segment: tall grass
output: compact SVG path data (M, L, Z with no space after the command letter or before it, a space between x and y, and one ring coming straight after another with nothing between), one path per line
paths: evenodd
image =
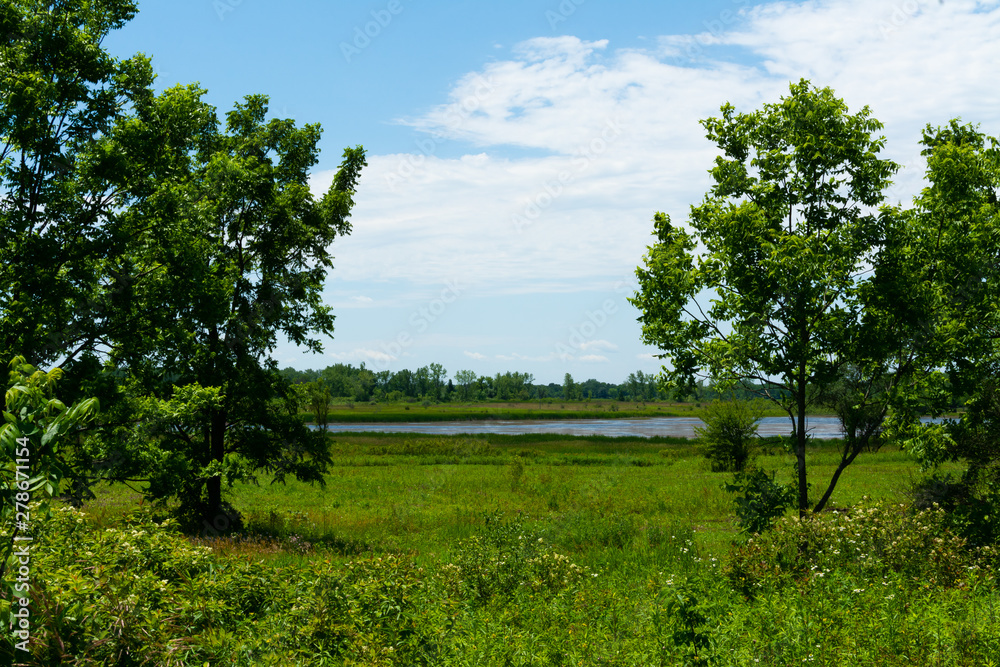
M124 509L134 498L105 488L83 514L60 511L40 535L33 561L37 575L35 649L27 664L438 665L996 665L1000 649L1000 606L994 553L966 548L936 514L914 515L902 506L909 482L920 477L915 463L891 448L859 460L843 477L833 500L846 514L827 513L806 524L789 518L770 534L748 540L737 537L724 473L713 473L700 443L687 441L529 436L447 437L353 434L333 440L337 463L323 487L297 483L235 486L230 499L244 515L245 534L212 538L182 537L151 510L129 519ZM837 464L834 444L818 444L809 450L810 471L818 486ZM772 450L761 462L791 480L792 456Z

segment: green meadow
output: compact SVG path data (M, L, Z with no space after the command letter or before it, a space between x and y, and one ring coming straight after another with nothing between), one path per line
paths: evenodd
M422 401L384 403L378 402L339 402L330 404L328 419L330 423L401 422L430 421L592 419L664 417L690 417L700 415L702 404L663 402L625 402L608 399L562 401L557 399L543 399L538 401L459 402L449 403ZM301 414L307 421L315 422L315 414L307 411Z
M662 417L699 417L709 402L684 403L661 401L623 401L604 399L566 401L546 398L539 401L514 401L442 403L429 401L384 403L376 402L342 402L330 404L328 418L329 423L423 422L477 420L616 419ZM763 416L776 417L788 417L781 409L768 404L763 411ZM315 422L315 413L307 411L300 413L307 422ZM809 412L811 416L828 414L828 410L814 409Z
M356 433L331 437L335 461L323 484L235 484L228 499L242 515L243 529L227 535L182 536L155 507L133 512L139 496L124 487L104 488L80 513L57 510L36 558L42 613L38 620L51 648L27 664L326 665L997 665L1000 652L1000 594L995 583L996 553L961 541L942 512L912 510L909 491L923 475L909 455L890 447L858 459L839 482L830 511L803 523L790 516L763 537L739 535L731 495L723 489L731 474L713 473L697 440L534 435L425 437L408 434ZM814 494L837 463L836 442L816 441L808 453ZM772 439L759 452L757 463L776 472L777 481L791 481L794 457Z
M252 524L272 531L288 519L288 528L319 538L326 534L420 553L442 551L456 538L469 536L484 509L523 515L530 524L556 530L584 520L624 517L646 526L685 524L698 534L701 544L723 552L736 533L731 496L722 488L731 475L712 472L699 444L683 438L629 438L520 435L416 437L412 434L339 434L332 445L338 465L331 469L324 487L291 481L284 485L240 485L233 490L233 502ZM867 494L901 501L920 474L910 457L903 452L886 450L849 468L835 491L834 505L851 506ZM839 458L834 442L817 445L810 454L810 470L817 484L828 481ZM792 482L794 458L774 446L757 459L760 466L777 471L776 481Z

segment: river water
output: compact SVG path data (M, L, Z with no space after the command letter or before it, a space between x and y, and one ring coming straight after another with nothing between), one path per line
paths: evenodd
M694 428L705 425L701 420L691 417L662 417L660 418L623 419L539 420L502 420L384 423L334 423L328 425L328 432L397 432L439 435L468 434L564 434L580 436L604 435L614 437L629 436L650 437L654 436L695 437ZM839 421L836 417L808 417L805 426L812 437L824 439L841 437L842 431ZM763 436L786 436L791 434L791 424L789 419L784 417L766 417L759 421L758 435ZM939 422L943 420L924 417L923 422Z
M700 419L685 417L665 417L637 419L525 420L509 420L391 423L335 423L328 426L328 432L400 432L443 435L462 434L565 434L581 436L603 435L616 437L625 436L649 437L654 436L695 437L694 428L705 425ZM807 431L815 438L838 438L842 433L838 419L834 417L811 417L807 419ZM760 421L758 433L762 436L791 435L790 419L782 417L766 417Z

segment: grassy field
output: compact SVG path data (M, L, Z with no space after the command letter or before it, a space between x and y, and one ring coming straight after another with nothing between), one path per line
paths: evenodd
M424 421L502 420L593 419L668 417L699 417L705 403L640 402L623 402L607 399L576 401L554 401L547 399L539 402L451 403L336 403L331 406L329 417L331 422L401 422ZM779 409L768 405L764 416L787 416ZM314 421L313 413L305 411L304 415L308 421ZM811 414L826 414L821 410Z
M47 645L72 635L75 655L107 656L85 664L134 664L121 656L142 656L149 664L392 665L995 665L1000 661L1000 610L995 551L975 549L950 533L941 513L915 514L901 506L921 474L908 455L892 447L860 458L842 477L831 504L845 513L785 524L753 541L739 535L733 517L733 498L722 488L732 475L712 472L698 442L692 440L535 435L426 437L412 434L351 433L331 437L336 462L322 487L296 483L234 486L230 498L247 523L244 533L222 537L180 537L145 514L120 522L138 496L122 488L103 489L80 516L62 513L32 565L47 576L48 607L65 613L44 625ZM817 441L808 453L813 495L821 493L836 463L836 442ZM776 446L761 451L757 462L790 482L793 457ZM65 657L26 664L72 664Z
M283 529L300 532L312 540L357 541L387 549L436 554L446 551L454 540L472 534L484 509L524 515L535 528L556 534L572 531L582 522L624 517L646 526L690 525L701 545L720 554L736 534L731 496L722 488L732 475L713 473L697 442L681 438L619 438L540 435L465 437L422 437L409 434L339 434L332 445L338 465L330 471L325 488L291 481L286 485L240 485L234 489L233 504L245 514L250 525L265 530ZM888 448L866 460L863 456L842 478L832 499L833 506L852 506L865 495L901 500L920 473L907 454ZM829 481L837 463L836 442L820 443L809 451L808 460L815 488ZM793 477L794 457L774 449L757 460L763 466L777 471L777 482L790 482Z
M634 418L661 416L697 416L701 409L701 405L663 402L641 403L596 399L591 401L535 402L504 402L482 403L475 402L427 403L335 403L331 405L329 416L330 422L395 422L428 421L559 419ZM313 421L313 413L305 412L306 419Z
M692 439L550 435L425 436L402 433L344 433L331 437L334 461L323 487L291 480L275 485L267 475L257 484L236 484L229 498L254 533L283 537L297 535L314 544L329 544L347 556L364 551L400 551L434 558L447 553L451 544L472 534L480 525L484 510L524 516L530 527L566 542L583 522L627 521L641 528L682 525L693 530L700 547L721 556L737 534L732 496L723 489L731 474L713 473L699 443ZM831 508L850 507L866 496L901 502L921 475L912 457L890 446L859 460L844 473L831 500ZM821 493L837 465L839 441L816 441L806 453L813 496ZM107 489L86 510L105 523L137 503L140 495L122 487ZM756 463L776 473L776 481L784 484L794 479L794 457L774 445L761 451Z

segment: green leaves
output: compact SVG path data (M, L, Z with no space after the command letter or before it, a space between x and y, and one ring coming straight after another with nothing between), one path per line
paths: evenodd
M331 243L351 231L350 214L365 155L363 147L348 148L330 190L318 201L309 190L308 172L318 162L320 126L269 117L267 96L251 95L234 105L222 121L199 85L178 85L156 94L152 67L144 55L118 61L100 46L106 35L135 16L136 4L129 0L47 3L14 0L0 5L0 187L0 206L0 352L38 364L61 359L74 378L66 396L78 398L100 395L107 409L101 434L80 444L81 484L84 488L96 478L158 480L152 489L163 496L182 494L188 504L198 504L206 487L209 504L218 510L221 477L261 468L317 481L327 458L324 440L308 432L289 408L289 394L268 356L282 336L313 351L321 352L323 337L332 335L334 317L322 298L323 283L332 264ZM8 390L6 425L31 431L40 446L55 450L76 425L94 419L98 401L81 400L71 407L45 394L58 372ZM149 434L148 442L135 441L135 430ZM143 415L152 421L134 429Z
M203 487L208 489L208 506L218 506L221 476L233 477L221 469L228 453L239 453L247 469L267 468L279 476L289 473L316 480L326 459L322 438L309 432L286 407L291 397L268 357L281 335L314 351L322 351L321 337L333 334L333 316L320 295L327 272L332 266L331 242L348 231L352 196L365 161L363 148L348 149L333 186L321 202L315 201L308 187L308 171L317 161L320 128L316 125L297 127L291 120L267 119L267 96L254 95L235 105L221 128L212 107L203 102L204 90L192 86L171 89L153 99L137 124L122 124L114 137L123 145L148 146L156 159L149 165L157 177L142 183L142 195L121 220L135 237L125 249L120 271L131 279L107 317L114 330L111 363L137 380L132 392L142 412L158 425L146 446L129 437L129 448L140 453L146 447L158 453L134 457L121 452L113 477L156 479L152 490L157 497L182 496L186 505L200 504ZM142 404L143 394L158 402ZM178 452L191 461L181 466Z
M804 80L791 85L788 96L755 112L737 114L731 105L723 105L721 117L703 121L708 136L723 153L710 171L715 183L701 204L690 208L690 234L673 228L664 214L657 214L653 229L657 238L637 272L640 288L632 303L642 310L643 341L660 347L671 366L664 371L674 385L690 385L699 374L721 385L743 384L755 387L788 411L798 441L800 509L805 509L806 491L804 411L820 397L812 388L832 382L845 364L863 352L878 361L867 366L881 373L891 364L899 348L869 344L866 291L871 265L879 265L883 237L898 224L898 218L865 210L882 202L882 193L899 165L876 157L885 142L872 134L882 127L866 108L852 115L830 89L817 89Z
M0 231L5 239L0 255L0 357L22 354L33 364L74 356L96 345L101 319L84 306L99 278L101 258L116 255L109 243L116 229L115 219L123 204L123 192L114 186L127 180L120 173L125 161L103 164L94 154L111 128L152 81L152 71L144 57L119 62L98 46L107 34L135 15L135 3L121 0L47 5L19 0L5 3L0 20L0 177L0 190L7 194L0 203Z
M61 445L69 441L69 435L95 418L99 409L97 399L89 399L75 404L67 409L63 403L54 397L55 384L63 375L59 369L43 372L26 363L24 357L16 357L10 363L10 372L3 413L4 423L0 427L0 524L8 537L0 547L0 580L10 563L17 534L34 531L33 519L48 512L51 499L59 490L68 467Z

